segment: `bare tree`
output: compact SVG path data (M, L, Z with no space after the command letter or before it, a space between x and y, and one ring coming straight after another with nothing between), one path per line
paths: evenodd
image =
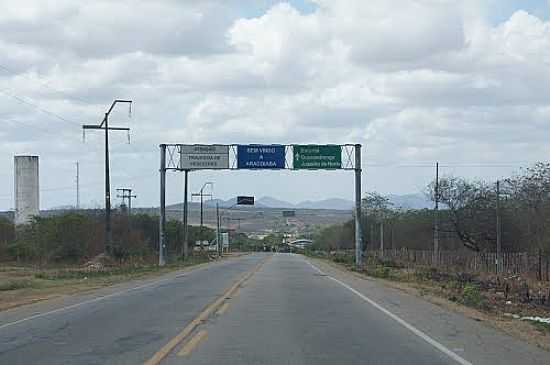
M518 175L506 180L510 196L512 197L516 212L517 218L525 228L524 232L525 240L527 244L531 243L535 245L538 251L539 257L539 267L538 269L539 279L542 279L542 253L550 251L550 224L548 220L550 213L550 163L543 163L541 162L523 170L522 174Z
M465 247L476 251L489 250L493 250L496 242L495 222L496 194L492 186L487 185L485 182L470 182L462 178L454 177L451 176L442 178L439 183L439 200L448 211L453 230L457 235ZM434 202L434 181L428 188L428 194Z

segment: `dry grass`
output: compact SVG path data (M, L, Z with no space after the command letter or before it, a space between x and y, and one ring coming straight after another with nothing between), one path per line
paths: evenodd
M209 261L208 257L194 257L189 260L168 265L162 268L155 265L116 266L97 270L91 270L78 265L66 266L60 266L40 269L27 265L18 265L14 263L6 263L0 264L0 311L45 300L88 291L136 279L142 279L156 276Z

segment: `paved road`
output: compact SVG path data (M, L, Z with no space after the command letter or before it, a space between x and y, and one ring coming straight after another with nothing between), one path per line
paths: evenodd
M109 295L106 299L97 300L98 295L84 297L52 307L45 303L35 307L0 313L0 364L139 364L144 362L175 335L202 310L204 306L218 297L235 281L244 273L250 270L260 262L264 255L250 255L211 264L189 272L171 274L162 278L138 284L136 290L132 290L136 285L108 290L99 293L99 297ZM11 325L7 324L41 313L65 307L69 305L69 309Z
M153 356L163 364L516 364L520 363L550 364L550 354L503 335L475 321L447 311L401 292L387 288L372 280L365 280L318 261L308 261L301 256L286 254L255 254L218 263L184 274L173 274L155 281L142 283L133 291L133 286L113 289L102 295L112 295L94 302L94 297L84 298L85 304L73 303L69 309L6 326L31 314L27 308L0 315L0 364L14 364L107 364L137 364L145 362Z

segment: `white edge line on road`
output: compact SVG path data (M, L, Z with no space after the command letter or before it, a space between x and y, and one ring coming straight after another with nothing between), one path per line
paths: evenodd
M35 319L57 313L76 308L85 305L90 304L104 300L110 298L118 296L134 291L143 289L168 281L183 277L184 276L180 274L177 276L163 279L135 287L130 288L110 294L98 297L88 300L52 310L46 312L40 313L27 317L11 322L0 325L0 329L2 329ZM185 274L202 270L208 267L208 265L196 268L183 272Z
M474 365L458 355L437 341L391 312L345 283L329 275L307 260L304 260L319 273L334 281L347 289L391 318L412 332L417 336L421 338L440 351L457 362L462 365Z

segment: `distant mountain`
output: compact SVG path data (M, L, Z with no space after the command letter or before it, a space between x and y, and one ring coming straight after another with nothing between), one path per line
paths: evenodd
M232 198L227 200L219 199L212 199L204 200L204 202L205 206L212 207L216 207L217 203L221 208L226 208L231 206L235 204L236 202L236 198Z
M258 208L289 209L324 209L347 210L351 210L354 202L343 199L336 199L338 198L315 201L306 201L296 204L295 204L268 196L265 196L255 200L254 206ZM235 205L236 201L236 197L228 200L216 199L205 201L205 204L210 207L215 207L217 202L220 207L226 208Z
M414 209L424 209L433 208L433 202L432 202L422 194L418 193L418 194L393 195L388 195L388 197L393 204L393 208Z
M255 203L266 207L275 208L295 208L295 205L286 201L281 200L267 196L264 196L256 201Z
M236 205L237 198L231 198L227 200L219 199L210 199L204 202L205 205L209 207L216 207L216 203L217 205L218 203L220 208L228 208ZM254 205L255 207L260 208L279 208L277 207L268 205L260 199L261 200L255 200Z
M350 210L354 207L354 202L350 200L343 199L337 198L331 198L333 199L328 199L317 201L305 201L301 202L296 205L297 208L306 209L325 209L346 210Z
M309 200L295 204L268 196L264 196L255 200L254 207L259 208L288 209L315 209L352 210L354 206L354 202L350 200L338 198L333 198L315 201ZM393 204L393 208L414 209L418 209L433 208L433 203L422 194L412 194L398 195L392 194L387 196ZM227 208L235 205L237 198L232 198L227 200L219 199L212 199L204 200L205 206L212 208L219 204L219 208ZM182 209L182 202L168 207L170 209ZM198 207L199 203L196 202L190 203L193 207Z

